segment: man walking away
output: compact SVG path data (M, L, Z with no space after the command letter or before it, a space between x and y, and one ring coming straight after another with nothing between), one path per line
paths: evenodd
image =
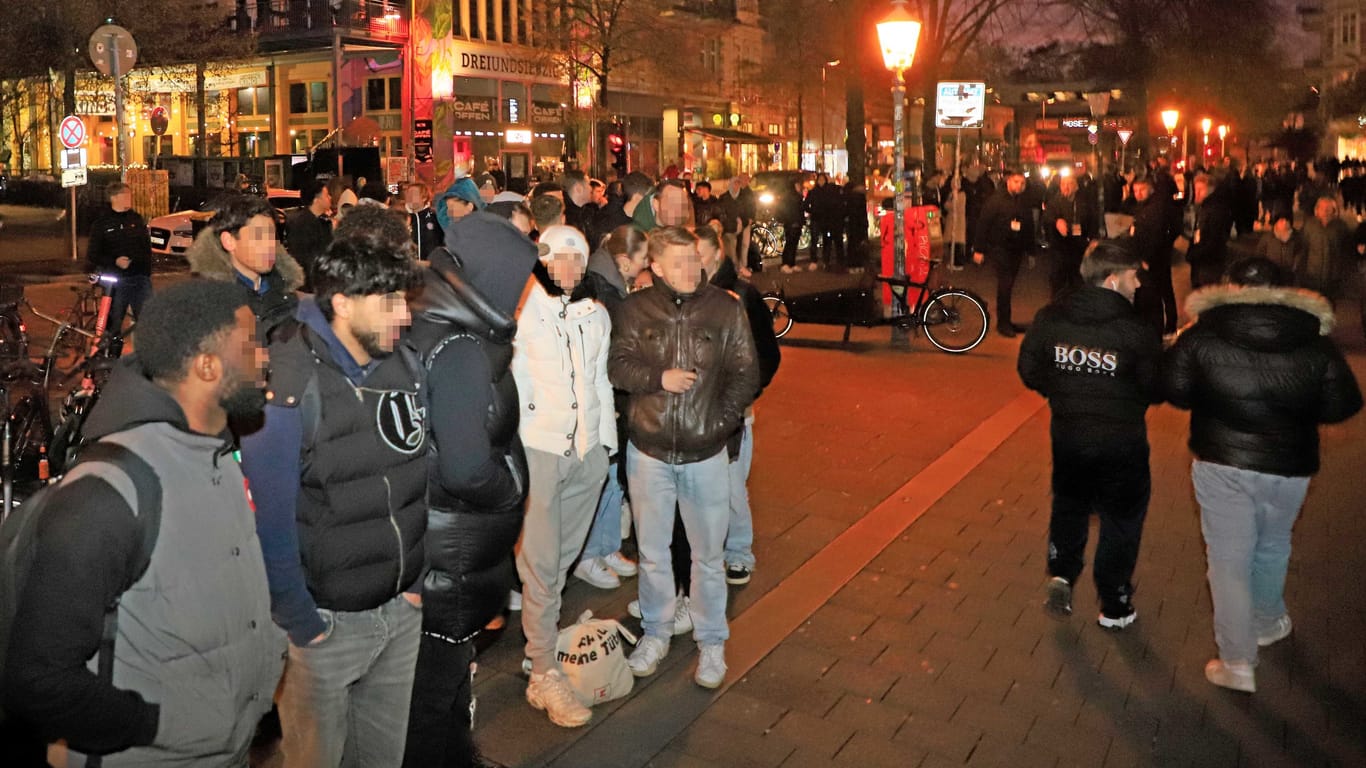
M1196 455L1191 471L1206 547L1218 658L1207 663L1204 675L1214 685L1250 693L1255 692L1258 650L1289 636L1293 626L1283 597L1293 529L1313 476L1319 469L1319 424L1342 422L1362 409L1362 395L1350 367L1329 336L1334 326L1333 306L1320 294L1284 287L1279 268L1265 259L1251 258L1232 266L1228 285L1212 286L1190 295L1186 309L1197 320L1165 355L1162 370L1163 395L1176 407L1191 410L1189 449Z
M721 289L704 283L695 235L680 227L665 227L651 234L649 248L655 285L628 297L617 312L608 367L613 385L630 392L628 474L633 501L632 508L640 549L640 605L645 635L628 661L634 675L651 676L668 653L677 601L668 548L674 531L675 507L684 520L692 549L692 614L701 655L694 680L705 688L719 688L725 677L724 643L727 638L724 544L729 518L728 440L741 428L744 413L760 384L755 351L745 313L739 301Z
M416 581L423 568L423 539L427 523L426 422L421 396L422 374L399 334L410 318L404 295L419 276L401 212L375 209L397 221L402 239L362 231L337 238L313 265L315 299L300 302L299 323L272 343L271 398L262 429L243 439L243 466L252 484L276 623L290 635L289 666L279 699L286 767L395 766L401 762L422 616Z
M332 207L331 184L325 179L316 179L304 188L301 198L307 206L291 213L287 220L287 246L290 254L303 268L306 287L308 284L308 274L314 259L328 248L333 236L333 223L329 213Z
M64 740L76 765L83 755L103 755L104 766L243 766L257 722L268 709L283 667L284 638L270 620L270 597L250 497L232 450L229 417L251 417L263 408L266 356L255 338L256 323L242 291L227 283L195 279L166 289L148 303L139 327L137 355L121 359L86 425L91 451L119 445L150 473L159 497L160 518L151 552L142 556L146 527L134 514L146 500L134 498L145 485L109 462L78 463L47 500L39 525L31 569L18 603L2 683L5 710L44 741ZM117 606L117 629L112 652L112 675L97 674L104 622L109 606Z
M1219 281L1227 265L1227 243L1232 229L1232 214L1230 208L1208 174L1198 173L1192 181L1193 196L1192 215L1189 229L1186 234L1188 241L1187 261L1190 265L1191 285L1193 290Z
M1012 297L1014 284L1025 256L1033 242L1033 212L1029 209L1024 196L1026 179L1021 171L1012 170L1007 173L1005 188L994 193L982 209L973 241L973 261L980 265L989 260L997 276L997 331L1004 337L1013 337L1022 329L1012 323Z
M118 279L108 290L111 300L106 329L112 335L121 335L124 318L130 308L135 319L152 292L151 272L152 260L150 236L147 224L139 213L132 208L132 191L127 185L117 181L106 189L111 211L93 222L87 250L87 258L94 271Z
M1141 265L1136 255L1116 241L1099 241L1084 258L1081 270L1084 286L1044 309L1024 338L1018 361L1018 372L1025 385L1048 398L1051 412L1052 474L1053 501L1048 544L1048 610L1065 616L1072 612L1072 590L1083 568L1091 512L1100 516L1100 535L1095 557L1094 577L1102 608L1097 622L1106 629L1123 629L1135 620L1132 579L1150 495L1149 448L1144 414L1156 396L1161 340L1156 330L1136 314L1131 303L1138 284L1137 271Z

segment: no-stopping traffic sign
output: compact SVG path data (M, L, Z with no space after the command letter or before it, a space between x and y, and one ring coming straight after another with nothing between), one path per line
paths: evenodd
M86 130L83 121L75 115L69 115L62 120L59 132L61 142L66 149L73 149L79 147L86 141Z

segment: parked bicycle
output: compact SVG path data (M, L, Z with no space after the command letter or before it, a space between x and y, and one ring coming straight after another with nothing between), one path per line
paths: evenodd
M20 302L29 312L56 325L56 329L43 357L37 363L27 358L6 362L0 370L0 402L4 407L4 434L0 438L0 474L4 487L4 505L0 510L9 510L17 480L21 491L30 490L53 476L60 474L69 463L70 447L83 419L75 420L65 405L54 427L49 396L54 385L54 373L59 375L56 386L65 387L74 377L75 373L82 373L84 390L84 379L91 376L91 365L102 358L83 358L75 371L61 375L56 365L67 337L94 340L94 334L74 326L71 322L42 313L21 297ZM91 377L88 387L97 389L98 383ZM10 404L16 391L22 392L17 401Z
M788 296L784 285L779 291L766 293L763 298L772 315L775 335L782 339L797 322L845 326L843 341L848 342L852 327L894 326L904 330L923 330L927 339L940 350L951 353L963 353L975 348L986 336L990 322L985 302L969 290L949 286L929 287L937 260L931 260L923 281L879 275L872 281L863 280L849 288L801 296ZM881 290L881 283L890 287L894 302L902 310L894 316L885 316L875 292Z

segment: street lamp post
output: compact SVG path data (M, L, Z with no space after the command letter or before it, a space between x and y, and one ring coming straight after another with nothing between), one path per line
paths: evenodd
M1209 136L1212 126L1212 120L1209 118L1203 118L1201 121L1201 126L1203 137L1202 148L1201 167L1203 167L1205 160L1205 156L1208 152Z
M1175 146L1176 141L1175 130L1178 124L1180 115L1179 111L1174 109L1165 110L1160 113L1163 124L1167 132L1171 146Z
M1103 131L1104 119L1108 113L1111 96L1111 91L1101 91L1085 95L1097 130L1093 138L1092 149L1093 163L1093 181L1096 185L1099 228L1102 233L1102 238L1109 237L1105 217L1104 180L1104 173L1100 163L1100 145L1103 138Z
M1218 126L1217 131L1220 142L1220 153L1221 157L1227 157L1226 146L1226 140L1229 130L1227 125L1222 124Z
M899 279L906 278L905 205L905 118L906 96L904 73L913 63L922 24L910 16L905 6L905 0L892 0L892 10L876 26L885 66L895 74L895 83L892 90L894 118L894 232L893 277ZM892 313L894 317L901 315L903 300L893 301ZM901 290L900 297L905 295L905 286L897 286L894 290Z
M821 144L817 162L817 171L825 171L826 131L827 116L826 109L826 91L827 69L835 67L841 63L839 59L824 62L821 69L821 116L820 139Z

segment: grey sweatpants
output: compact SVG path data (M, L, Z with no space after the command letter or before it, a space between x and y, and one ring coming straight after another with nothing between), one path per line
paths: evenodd
M586 540L606 477L609 453L603 448L594 446L582 460L575 454L565 456L532 449L525 450L529 472L529 486L520 547L515 561L522 584L522 624L526 639L525 654L532 662L533 674L542 674L555 668L555 647L559 626L561 598L569 570L577 560Z

